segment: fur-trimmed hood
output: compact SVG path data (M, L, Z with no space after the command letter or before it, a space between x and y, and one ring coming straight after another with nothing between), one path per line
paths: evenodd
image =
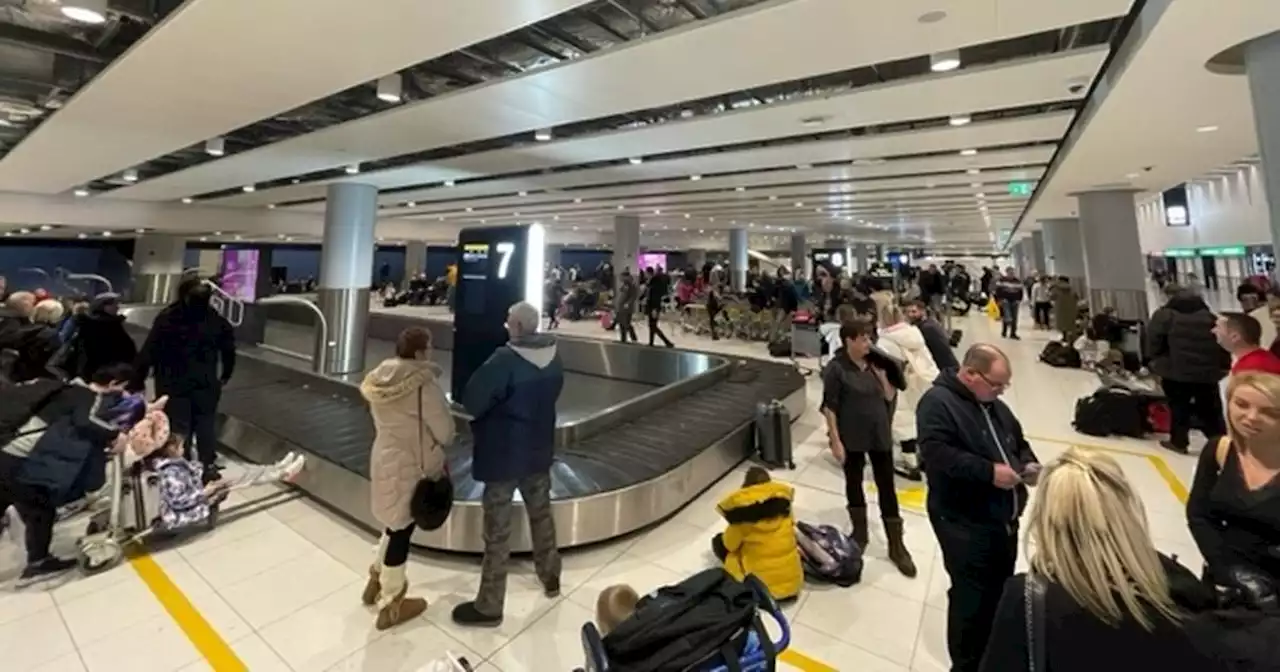
M440 370L433 362L426 360L410 360L398 358L391 358L385 360L367 374L360 385L360 393L371 404L387 403L413 393L424 385L435 381L440 374Z

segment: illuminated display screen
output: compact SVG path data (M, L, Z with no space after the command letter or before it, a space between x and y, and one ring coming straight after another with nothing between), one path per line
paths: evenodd
M228 294L235 298L245 302L256 302L256 288L259 266L259 250L251 249L223 250L220 267L221 271L221 288Z
M488 280L489 274L490 245L486 243L468 243L463 245L459 270L460 282L467 283L483 283ZM463 292L464 302L460 307L463 312L474 314L482 314L485 309L485 294L483 290Z

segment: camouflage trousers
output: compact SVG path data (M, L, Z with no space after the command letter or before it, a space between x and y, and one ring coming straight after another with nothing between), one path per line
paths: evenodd
M556 543L556 532L551 510L550 489L551 481L549 473L541 473L516 481L486 483L482 500L484 521L484 553L481 582L475 605L477 610L486 615L498 615L503 613L505 601L514 493L519 489L529 521L536 574L543 585L559 581L561 562Z

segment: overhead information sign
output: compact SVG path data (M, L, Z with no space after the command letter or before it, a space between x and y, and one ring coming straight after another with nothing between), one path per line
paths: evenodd
M1030 197L1033 191L1033 183L1026 181L1013 181L1008 184L1008 193L1013 196Z

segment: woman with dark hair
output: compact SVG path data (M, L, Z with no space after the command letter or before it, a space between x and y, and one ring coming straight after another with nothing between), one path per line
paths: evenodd
M376 432L370 458L371 503L373 517L384 528L362 597L363 604L379 606L376 627L381 631L415 618L427 609L426 599L406 597L408 583L404 571L415 526L410 504L416 487L423 478L438 478L445 472L446 458L444 447L453 439L455 428L448 402L438 380L439 370L430 360L431 340L429 331L415 327L403 330L396 341L396 356L382 362L365 376L360 389L370 408Z

